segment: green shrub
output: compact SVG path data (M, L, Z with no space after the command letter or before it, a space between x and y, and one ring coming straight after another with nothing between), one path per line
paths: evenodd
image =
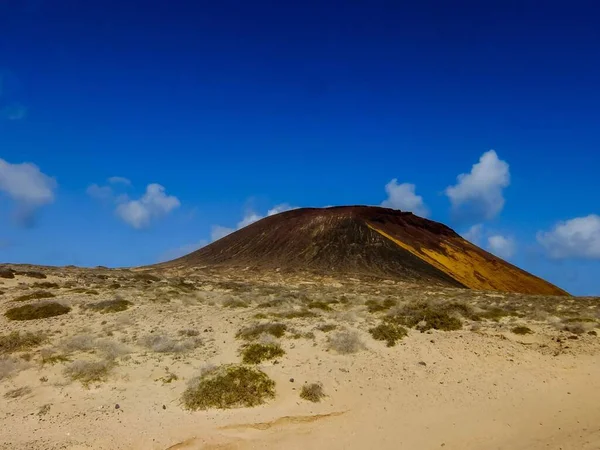
M397 324L391 323L382 323L375 327L370 329L369 331L373 338L377 340L386 341L387 346L390 347L395 346L397 341L400 340L408 334L407 330L403 327Z
M521 335L532 334L533 332L531 329L525 326L517 326L513 328L512 329L511 331L515 334Z
M123 299L117 298L119 299L108 300L92 303L86 306L86 308L99 312L103 314L110 313L119 312L127 310L133 303L129 301Z
M286 353L279 344L267 344L253 343L243 348L242 355L242 361L247 364L258 364L264 361L276 358L284 355Z
M9 309L4 315L11 320L33 320L47 318L66 314L71 311L71 308L55 302L47 302L49 303L31 304Z
M268 399L275 397L275 382L268 377L265 373L255 368L238 365L223 365L206 372L199 378L191 382L188 388L183 392L182 401L186 408L193 410L205 410L211 408L219 408L224 409L240 407L252 407L262 404Z
M462 328L462 320L448 313L453 312L453 308L442 304L432 304L423 302L411 304L405 306L399 311L386 317L384 320L389 323L393 323L410 327L416 327L423 332L432 329L447 331L458 330Z
M273 336L279 338L283 337L287 328L286 324L271 322L273 323L263 323L252 325L248 327L241 329L236 335L236 337L246 340L254 340L258 338L261 334L268 334Z

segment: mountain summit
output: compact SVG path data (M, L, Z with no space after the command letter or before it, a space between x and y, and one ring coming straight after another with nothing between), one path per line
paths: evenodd
M469 242L445 225L416 216L412 213L379 207L363 206L342 206L327 208L305 208L288 211L262 219L188 255L160 265L166 267L211 266L215 267L244 268L321 273L325 275L369 276L474 289L549 295L568 295L565 291L491 254Z

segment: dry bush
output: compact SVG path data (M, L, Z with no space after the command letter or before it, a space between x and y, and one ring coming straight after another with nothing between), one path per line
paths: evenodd
M104 314L109 313L119 312L127 310L133 303L127 300L121 298L117 298L112 300L107 300L89 304L85 306L86 309L90 309Z
M12 300L15 302L22 302L34 300L48 298L52 298L56 296L52 293L47 291L38 291L22 295L17 297Z
M227 298L222 301L222 305L223 307L234 308L248 308L250 305L245 301L238 298Z
M4 315L11 320L17 320L21 321L26 320L34 320L52 317L66 314L71 311L71 308L56 302L45 302L47 303L42 303L30 305L25 305L20 307L12 308L6 311Z
M158 277L149 273L138 273L133 276L134 280L143 281L149 283L157 282L161 280L162 279Z
M6 268L0 268L0 278L11 279L15 278L14 272L12 269Z
M14 331L7 335L0 335L0 354L8 354L33 348L42 344L46 339L46 334L39 332L34 333L32 332L26 332L22 333L18 331Z
M80 351L86 352L94 349L96 342L96 337L90 334L80 334L66 338L60 343L60 347L69 352Z
M384 319L386 322L411 327L415 327L423 332L430 329L442 330L445 331L458 330L462 328L462 321L454 315L462 309L462 305L454 303L446 304L439 303L437 304L426 302L408 303L402 307L390 312Z
M366 301L365 304L367 306L367 310L371 313L379 312L388 310L396 305L396 301L391 299L387 299L381 302L372 299Z
M291 309L286 311L274 314L275 317L288 319L303 318L310 318L317 317L319 315L307 309L302 309L298 310L294 309Z
M365 346L360 337L356 331L340 331L329 336L328 341L328 348L342 354L352 354L364 349Z
M29 394L32 392L31 388L26 386L27 387L23 387L7 391L4 395L4 398L9 399L13 399L21 397Z
M198 338L191 338L180 341L175 340L165 335L159 334L149 334L139 340L139 343L143 346L154 352L161 353L179 353L192 350L202 345L202 341Z
M300 393L300 397L305 400L310 401L314 403L320 402L326 395L323 389L323 385L320 383L312 383L303 385Z
M83 384L86 385L90 383L104 381L114 366L113 361L103 360L94 361L82 360L76 360L65 368L65 375L75 381L79 381Z
M322 332L327 333L336 329L337 327L337 325L329 323L325 323L327 324L322 324L317 326L316 329Z
M286 353L279 344L271 344L253 343L244 347L242 351L242 359L245 364L258 364L264 361L276 358L284 355Z
M259 338L262 334L267 334L279 338L283 337L287 328L285 324L273 322L269 323L261 323L249 326L238 331L235 337L247 340L255 340Z
M45 279L48 277L43 273L39 271L29 270L27 271L15 271L14 273L18 275L26 276L32 278L41 279Z
M195 337L200 335L199 331L194 329L185 329L183 330L179 330L178 334L182 336L191 337Z
M385 322L375 327L370 329L369 331L373 338L377 340L386 341L387 346L391 347L395 346L397 341L402 339L408 334L407 330L403 327L397 324L393 323L385 323Z
M512 333L519 335L522 335L533 334L533 332L529 327L525 326L516 326L511 329Z
M241 407L252 407L262 404L268 399L275 397L275 382L268 377L265 373L257 369L239 365L223 365L206 371L198 378L192 380L182 396L182 401L186 408L193 410L205 410L211 408L219 408L223 409Z

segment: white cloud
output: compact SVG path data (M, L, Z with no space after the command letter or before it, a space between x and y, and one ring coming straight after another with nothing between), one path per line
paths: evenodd
M127 200L117 206L116 212L119 217L134 228L138 229L147 227L153 219L157 219L166 215L176 208L180 206L180 201L174 196L169 196L165 194L165 188L158 184L149 184L144 195L138 200Z
M483 232L483 225L481 224L476 224L469 228L462 236L467 240L477 245L479 245L481 241Z
M422 197L416 194L414 184L406 183L399 184L395 178L385 185L385 190L388 196L387 199L382 202L381 206L394 209L398 209L404 211L409 211L421 217L427 217L429 214L429 210L423 201Z
M470 173L457 176L457 184L446 188L445 192L452 204L453 209L456 213L465 214L474 219L483 220L489 220L495 217L503 208L505 201L502 190L510 184L509 164L499 159L494 150L489 150L480 157L479 162L473 165Z
M234 232L236 230L233 228L224 227L219 225L213 225L211 231L211 241L215 241L220 239Z
M173 260L191 253L207 245L209 241L203 240L190 244L186 244L176 248L167 251L162 254L160 261L166 261Z
M550 231L540 232L537 233L537 240L544 248L550 257L556 259L575 258L596 259L600 259L600 216L592 214L587 216L575 218L556 224Z
M211 232L211 241L215 241L235 231L245 227L266 217L250 210L244 216L236 225L236 228L225 227L220 225L213 225ZM270 216L298 208L299 207L292 206L287 203L283 203L275 206L267 211L267 216Z
M55 179L43 173L36 165L29 163L12 164L0 158L0 190L13 200L17 206L16 218L18 223L25 225L32 223L36 209L40 206L54 202L55 197L54 192L57 186Z
M492 253L502 258L506 259L511 257L515 254L516 248L516 244L514 239L500 235L493 235L488 237L488 250Z
M92 184L86 189L86 193L90 196L94 198L102 200L112 198L113 194L112 188L108 186L101 186L97 184Z
M107 179L110 184L116 184L131 185L131 181L128 179L124 177L116 176L114 176Z

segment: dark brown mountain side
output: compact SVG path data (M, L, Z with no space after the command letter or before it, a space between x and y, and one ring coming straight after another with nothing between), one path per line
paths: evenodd
M263 269L279 269L287 271L317 272L329 275L356 275L382 277L400 280L486 290L552 295L568 295L565 291L489 253L467 241L445 225L416 216L410 213L385 208L364 206L347 206L327 208L306 208L289 211L262 219L186 256L159 265L165 267L181 267L202 266Z

